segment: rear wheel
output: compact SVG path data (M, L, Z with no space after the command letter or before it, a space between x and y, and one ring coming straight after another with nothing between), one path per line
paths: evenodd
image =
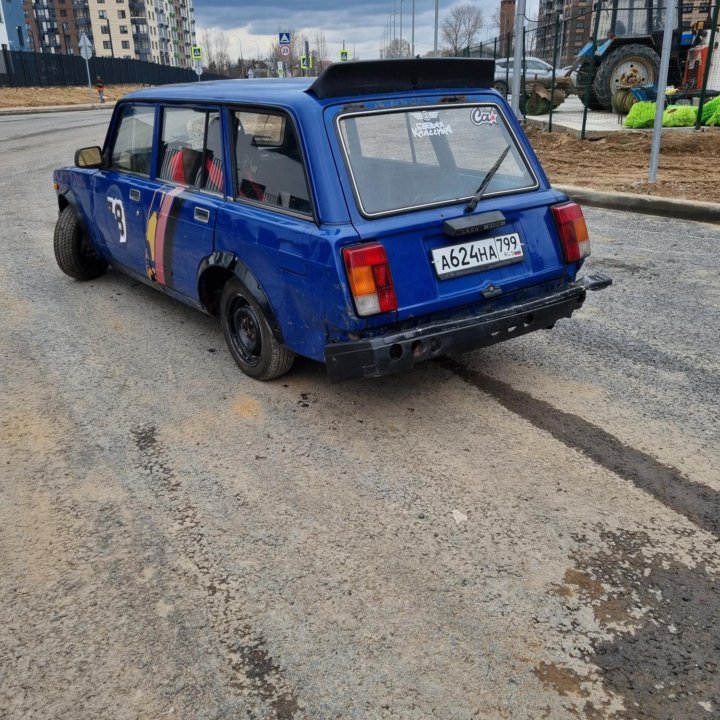
M585 60L577 72L576 81L576 91L582 103L587 105L589 110L602 110L603 108L597 97L593 84L594 77L591 71L591 64L590 60ZM587 86L590 85L589 94L587 96Z
M493 88L498 91L502 95L507 98L508 90L508 86L506 82L502 80L495 80Z
M220 314L223 331L229 349L234 359L243 372L254 379L263 380L271 380L287 373L294 362L295 354L276 339L261 309L244 284L238 278L232 278L224 285L220 305Z
M630 44L619 47L611 52L605 60L600 64L594 79L593 86L599 103L607 110L611 110L613 93L622 87L640 87L656 83L659 75L660 58L654 50L646 45Z
M97 255L90 245L86 235L72 207L67 205L61 212L56 223L53 242L56 261L61 270L69 276L78 280L90 280L98 277L106 271L107 263Z

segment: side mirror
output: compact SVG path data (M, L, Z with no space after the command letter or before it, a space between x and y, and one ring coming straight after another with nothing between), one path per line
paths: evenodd
M76 151L74 161L75 166L83 168L98 168L102 167L103 161L101 148L97 146L92 146L94 147L83 148Z

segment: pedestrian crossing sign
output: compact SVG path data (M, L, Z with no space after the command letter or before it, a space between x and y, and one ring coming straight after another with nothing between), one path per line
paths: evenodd
M344 49L343 48L340 52L340 61L343 62L347 62L348 60L348 50Z
M191 55L193 60L202 60L203 55L201 46L192 46L191 51Z
M290 43L290 33L286 32L281 32L283 33L279 33L279 45L289 45Z

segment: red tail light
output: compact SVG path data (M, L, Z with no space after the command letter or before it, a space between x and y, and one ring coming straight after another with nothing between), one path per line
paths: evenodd
M576 262L590 255L590 243L586 223L580 206L575 203L569 202L551 207L557 229L564 257L566 263Z
M398 306L391 273L384 247L378 243L369 243L343 249L343 256L350 284L358 315L367 316L396 310Z

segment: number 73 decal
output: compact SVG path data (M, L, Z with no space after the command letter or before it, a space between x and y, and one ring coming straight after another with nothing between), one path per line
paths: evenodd
M119 231L119 239L120 243L125 243L127 240L127 233L124 210L122 200L112 197L106 197L107 205L114 217L117 223Z

